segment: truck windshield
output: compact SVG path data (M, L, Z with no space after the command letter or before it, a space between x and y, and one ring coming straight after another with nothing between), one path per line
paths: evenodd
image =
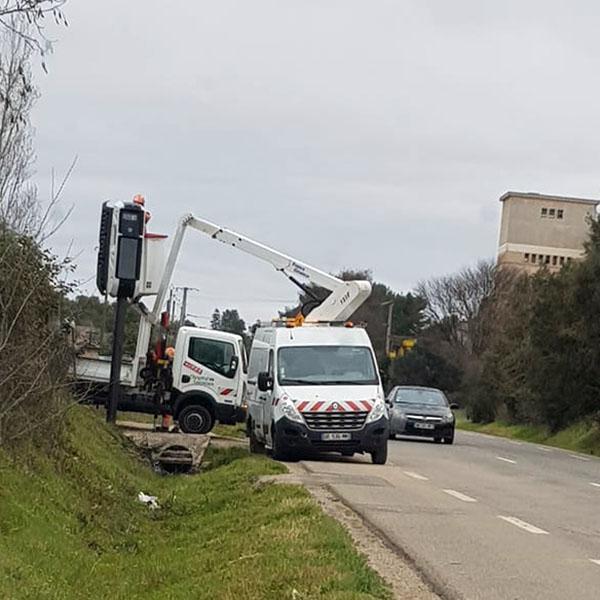
M280 348L278 352L277 372L279 385L375 385L379 383L371 350L367 347L351 346L295 346Z

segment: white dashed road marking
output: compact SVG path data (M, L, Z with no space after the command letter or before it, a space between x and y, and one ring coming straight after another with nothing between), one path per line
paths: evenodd
M447 494L456 498L464 502L469 502L473 503L478 501L477 500L460 492L450 489L444 489L443 491Z
M505 516L500 515L497 517L528 532L534 534L539 534L548 535L550 534L546 531L528 523L515 517Z
M516 461L504 457L498 456L496 456L497 459L511 464L516 464Z
M584 461L589 461L590 459L586 457L581 456L572 454L569 455L569 456L576 459Z
M590 482L590 485L595 487L600 488L600 483Z
M514 445L523 445L523 443L515 440L506 440L510 443Z
M427 477L411 471L404 471L404 474L414 479L425 481L429 480L428 479Z
M600 560L598 559L590 559L590 563L591 561L592 563L597 565L600 566Z

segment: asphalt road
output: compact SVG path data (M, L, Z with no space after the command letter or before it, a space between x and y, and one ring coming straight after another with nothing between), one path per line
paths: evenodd
M598 600L600 596L600 459L551 448L467 432L457 432L454 446L437 445L425 440L390 440L388 465L374 466L365 458L302 461L302 465L317 479L328 484L336 494L407 554L430 581L449 598L524 600Z

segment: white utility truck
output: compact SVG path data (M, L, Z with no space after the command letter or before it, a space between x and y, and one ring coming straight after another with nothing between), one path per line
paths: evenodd
M372 346L365 330L352 324L349 319L370 294L372 285L366 281L343 281L242 235L191 215L181 218L164 268L155 266L161 261L156 251L144 251L140 260L142 272L133 303L141 313L136 352L131 365L122 367L121 375L125 390L119 402L119 409L174 415L183 431L198 433L209 431L216 419L226 423L241 420L248 405L247 428L252 451L269 448L277 458L311 449L339 452L346 455L368 451L375 463L382 464L386 461L389 428L382 387ZM300 288L310 298L297 318L278 321L256 330L248 367L241 338L224 332L184 327L179 330L174 358L171 365L159 343L152 357L148 350L152 325L161 325L161 313L185 233L189 227L270 264ZM99 366L99 359L81 359L76 366L79 379L100 384L105 392L109 369ZM118 229L120 205L104 206L101 233L109 224ZM156 294L153 310L147 311L140 300L142 296ZM144 243L149 244L165 237L144 233ZM330 291L325 299L315 296L315 286ZM101 243L99 255L99 274L105 267ZM156 274L162 272L158 286Z

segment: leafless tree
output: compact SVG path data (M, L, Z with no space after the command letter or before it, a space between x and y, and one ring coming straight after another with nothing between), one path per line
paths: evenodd
M481 261L474 267L468 267L455 274L432 279L418 284L416 293L425 300L427 304L425 311L430 323L436 326L450 345L476 351L482 343L484 334L481 321L482 309L494 291L496 279L498 274L495 264L491 261Z
M66 180L54 187L45 209L38 200L37 190L30 180L34 156L29 115L38 94L31 81L29 59L34 51L23 36L10 32L2 34L0 41L0 445L7 443L44 424L45 432L51 431L49 422L58 423L57 417L68 401L63 391L68 353L65 339L56 323L57 309L65 289L62 280L63 271L70 268L68 259L60 262L43 247L43 241L57 229L52 224L52 216Z
M0 0L0 34L5 33L14 34L23 40L29 48L37 50L42 56L51 49L51 43L46 34L46 24L50 18L58 25L69 26L63 11L66 0ZM46 65L42 62L44 69Z

